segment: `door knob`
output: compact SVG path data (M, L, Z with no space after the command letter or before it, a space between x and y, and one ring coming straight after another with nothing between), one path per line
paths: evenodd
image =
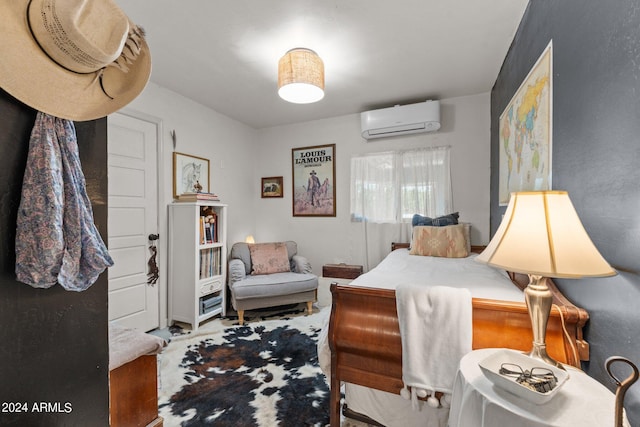
M148 238L150 241L154 241L159 239L159 234L150 234L149 233Z

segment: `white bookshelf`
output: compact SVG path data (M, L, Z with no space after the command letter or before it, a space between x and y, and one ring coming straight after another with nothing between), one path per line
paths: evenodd
M169 296L168 300L169 324L178 321L191 324L193 332L197 330L200 323L216 315L226 316L226 284L227 256L226 241L227 205L217 202L177 202L169 205L169 251L168 255L169 271ZM203 241L201 214L204 208L212 208L217 215L214 232L215 239ZM203 301L207 307L203 309Z

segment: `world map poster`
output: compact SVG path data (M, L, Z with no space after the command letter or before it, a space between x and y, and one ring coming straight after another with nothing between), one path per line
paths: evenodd
M551 190L552 89L552 42L550 42L537 61L499 118L499 145L500 151L499 162L499 205L508 205L511 192L526 191Z

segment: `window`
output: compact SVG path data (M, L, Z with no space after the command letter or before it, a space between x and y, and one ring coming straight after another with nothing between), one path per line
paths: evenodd
M396 223L409 222L415 213L433 217L448 213L452 210L450 174L449 147L431 148L397 152L377 153L351 158L351 221L360 221L386 223Z

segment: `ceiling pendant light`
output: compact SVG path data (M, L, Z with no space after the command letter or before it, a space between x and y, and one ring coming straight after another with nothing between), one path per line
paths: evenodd
M278 70L278 93L281 98L289 102L303 104L316 102L320 100L324 97L324 65L322 59L312 50L304 48L297 48L289 50L279 61Z

